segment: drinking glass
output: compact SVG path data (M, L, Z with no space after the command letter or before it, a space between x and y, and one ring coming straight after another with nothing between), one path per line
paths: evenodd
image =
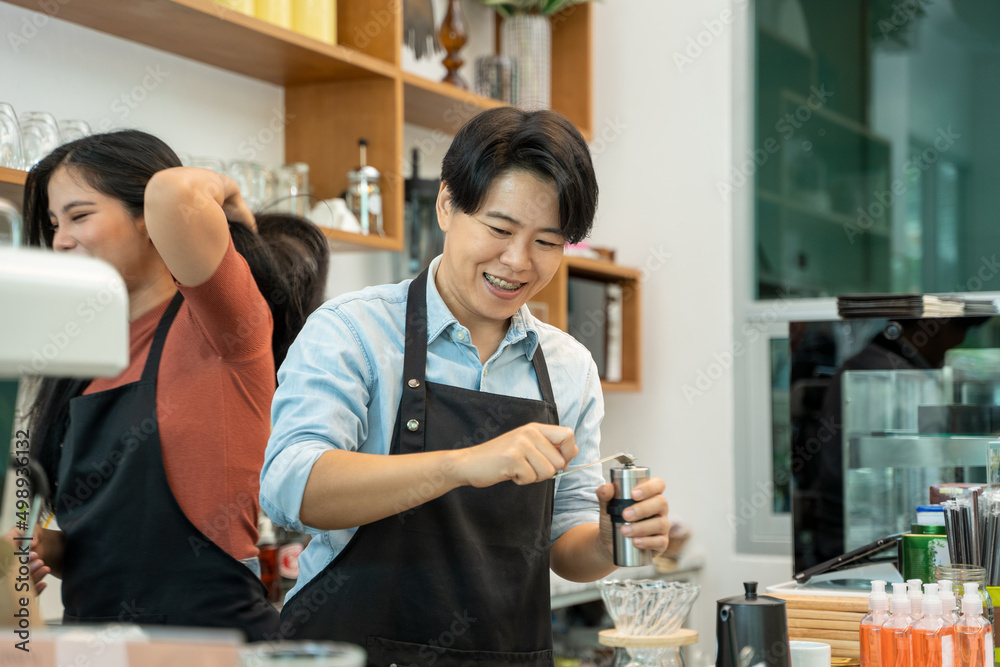
M19 122L12 106L6 103L0 103L0 166L16 169L21 169L23 165L21 134Z
M29 169L60 145L60 135L57 122L52 113L33 111L24 113L20 120L24 166Z
M273 186L271 172L258 162L237 160L229 162L227 173L237 184L245 202L252 211L260 210L267 201Z
M508 56L496 55L479 57L476 62L476 92L480 95L493 98L515 107L518 103L518 73L516 60Z
M61 142L64 144L86 137L93 134L89 124L81 120L61 120L58 125L61 137Z
M276 170L276 186L274 194L274 203L277 210L304 217L309 212L309 164L299 162L283 165Z
M227 167L224 161L218 158L203 156L184 156L181 163L185 166L201 168L210 170L220 174L228 174Z

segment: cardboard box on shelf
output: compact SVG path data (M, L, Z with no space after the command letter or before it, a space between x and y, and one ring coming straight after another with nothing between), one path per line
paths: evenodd
M929 486L929 504L940 504L947 500L952 500L969 492L974 489L981 488L985 488L986 485L982 483L943 483Z

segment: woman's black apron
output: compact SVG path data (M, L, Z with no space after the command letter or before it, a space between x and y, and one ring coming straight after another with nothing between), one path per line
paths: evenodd
M499 666L504 665L542 666L552 664L549 557L554 480L522 486L507 481L487 488L462 487L414 508L360 527L342 552L282 608L282 634L288 639L322 639L352 642L367 648L369 665ZM558 415L541 346L537 347L532 361L543 400L528 400L425 382L427 346L426 299L427 270L409 286L406 320L403 390L391 447L391 455L458 449L477 445L530 422L558 424ZM416 492L431 495L443 476L430 475L416 483Z
M251 642L278 636L278 614L266 598L266 589L255 574L209 539L187 518L170 489L164 466L156 409L156 389L159 364L168 331L184 297L178 291L157 326L140 381L98 393L76 397L70 402L70 423L60 461L55 499L57 521L66 536L62 592L66 622L98 623L117 622L242 629Z

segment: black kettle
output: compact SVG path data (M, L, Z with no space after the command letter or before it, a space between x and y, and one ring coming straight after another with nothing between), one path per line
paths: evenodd
M745 595L717 600L717 667L755 667L759 665L770 667L790 667L789 642L785 601L773 597L757 595L757 582L744 582Z

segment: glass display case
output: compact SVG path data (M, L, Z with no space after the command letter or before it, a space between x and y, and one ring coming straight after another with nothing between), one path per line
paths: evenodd
M869 319L791 323L789 340L790 362L789 403L795 566L796 572L885 536L908 531L918 506L928 504L932 485L986 482L987 445L1000 439L1000 321L1000 316L908 320Z
M915 521L915 508L929 502L930 486L955 482L984 482L988 441L997 439L984 430L979 434L928 433L926 417L921 430L920 413L948 404L948 366L940 371L848 371L843 374L844 460L844 500L845 550L852 550L891 534L907 532Z

